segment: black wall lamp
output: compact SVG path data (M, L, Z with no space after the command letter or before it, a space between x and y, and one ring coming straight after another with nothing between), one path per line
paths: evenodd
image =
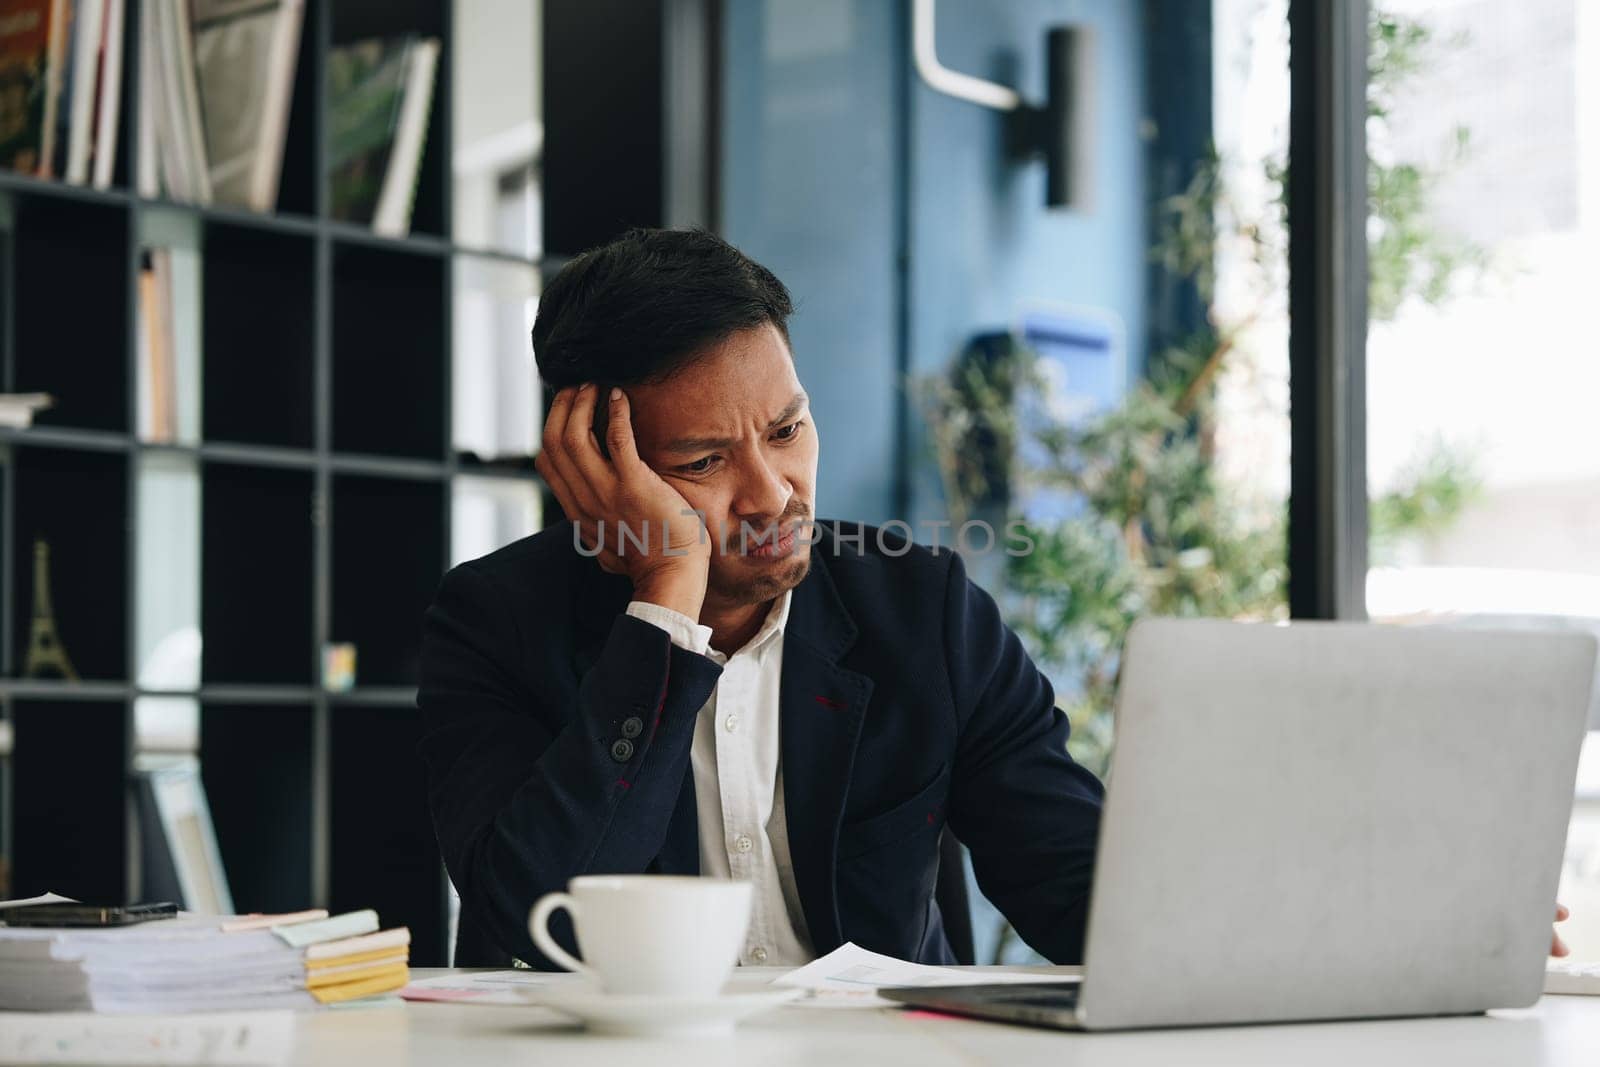
M1025 158L1044 157L1046 164L1046 204L1052 207L1085 207L1089 197L1089 174L1087 149L1092 111L1092 33L1082 26L1052 26L1046 35L1047 99L1042 106L1027 103L1015 89L946 68L938 61L935 43L935 0L913 0L912 47L915 70L930 89L1008 114L1008 142L1013 154Z

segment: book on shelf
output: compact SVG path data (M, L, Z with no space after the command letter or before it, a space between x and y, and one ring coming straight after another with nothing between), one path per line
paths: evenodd
M153 66L155 52L151 38L155 22L152 9L157 0L145 0L139 6L139 57L136 92L138 105L134 118L134 135L137 147L135 156L136 170L133 179L135 190L140 196L152 199L160 195L161 189L155 116L157 76Z
M400 237L409 232L439 57L439 40L412 36L364 40L330 50L327 69L328 172L330 212L335 219L371 226L377 233Z
M53 397L44 393L24 393L22 394L0 394L0 427L15 429L25 429L31 426L35 413L52 407L54 403Z
M159 166L160 185L171 199L209 205L211 196L194 63L191 21L185 0L150 0L142 6L145 22L141 36L141 68L148 66L152 73L139 106L149 108L153 117L150 126Z
M304 15L304 0L149 0L143 7L140 110L136 125L141 148L136 185L141 195L153 197L164 191L171 199L202 204L220 204L270 212L276 205Z
M117 120L120 104L122 25L125 0L0 0L0 166L47 178L60 178L71 183L109 187L115 158Z
M61 106L58 114L57 157L55 172L72 184L85 184L88 179L100 49L102 44L105 0L74 0L73 20L71 29L73 40L68 67L64 72Z
M126 0L106 0L100 58L99 90L95 110L95 128L93 136L93 170L90 176L93 187L106 190L111 185L117 148L121 98L122 62Z
M54 149L55 124L68 34L69 9L66 0L0 0L0 167L44 177Z
M162 281L170 278L170 270L156 267L165 250L155 250L144 254L139 280L138 383L138 435L141 440L156 443L167 443L176 440L175 403L172 386L173 370L170 312L170 291L164 293Z
M199 253L193 249L157 247L145 250L142 257L139 284L138 376L137 385L139 439L152 443L197 442L199 438L201 271Z
M276 916L203 916L188 914L116 928L0 927L0 1011L83 1011L101 1013L173 1013L311 1008L397 991L408 982L410 933L404 926L381 931L377 913L369 909L331 917L319 910Z
M276 203L303 17L303 0L193 0L194 47L212 195L215 202L270 212Z

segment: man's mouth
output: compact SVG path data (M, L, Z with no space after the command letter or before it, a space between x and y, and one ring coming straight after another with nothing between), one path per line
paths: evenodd
M756 534L747 536L744 547L744 555L748 558L759 560L770 560L784 558L793 552L798 538L799 522L792 522L785 527L771 527Z

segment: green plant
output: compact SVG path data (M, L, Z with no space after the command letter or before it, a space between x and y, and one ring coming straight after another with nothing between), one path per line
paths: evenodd
M1269 195L1248 203L1232 194L1225 162L1213 151L1200 165L1184 192L1164 202L1156 261L1192 283L1208 306L1207 324L1178 346L1150 355L1145 376L1116 409L1081 423L1052 418L1052 383L1031 354L1020 349L961 361L953 373L924 380L919 389L952 517L959 523L976 511L1012 508L1038 492L1065 493L1080 506L1071 520L1024 523L1035 549L1008 560L1004 596L1009 621L1052 680L1073 725L1072 754L1104 774L1112 740L1110 712L1123 640L1135 620L1145 614L1273 619L1286 616L1286 517L1283 502L1258 499L1221 479L1215 462L1217 379L1245 351L1255 324L1283 310L1286 275L1285 166L1281 157L1258 163ZM1372 16L1369 94L1371 241L1369 311L1374 320L1390 318L1409 297L1436 303L1449 297L1455 282L1485 262L1481 250L1438 231L1428 217L1428 197L1441 171L1412 160L1391 160L1385 134L1392 105L1438 44L1423 23L1378 11ZM1403 536L1440 531L1471 499L1476 481L1472 457L1436 443L1400 486L1372 501L1374 551L1385 552ZM1215 300L1217 253L1222 245L1243 253L1251 299L1225 316ZM1457 132L1454 159L1464 151L1469 137ZM1032 443L1021 461L1024 436Z
M1389 140L1389 126L1397 101L1403 99L1407 83L1440 52L1460 45L1460 38L1440 40L1424 22L1391 14L1374 5L1369 13L1368 113L1369 317L1375 321L1390 321L1407 298L1415 296L1432 305L1449 298L1453 284L1479 275L1488 262L1483 248L1432 225L1427 204L1443 174L1463 159L1470 149L1470 129L1455 127L1437 162L1395 158Z
M1437 439L1427 443L1415 454L1398 480L1398 487L1372 498L1369 504L1369 551L1373 564L1393 563L1397 548L1405 539L1436 537L1453 525L1465 509L1482 494L1482 480L1477 458L1469 449Z

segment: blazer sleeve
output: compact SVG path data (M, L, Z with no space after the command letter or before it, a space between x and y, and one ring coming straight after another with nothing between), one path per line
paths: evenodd
M1053 689L1028 656L1017 636L1004 624L994 599L967 578L959 556L953 553L946 598L946 652L959 727L948 820L957 837L968 847L979 886L1028 944L1058 965L1082 962L1089 899L1104 787L1092 773L1074 762L1065 749L1070 729L1065 714L1055 706Z
M419 694L423 730L420 751L428 770L430 808L441 853L464 907L501 947L522 960L548 964L530 940L525 922L533 902L583 873L642 873L659 852L687 770L695 720L722 670L710 660L674 646L661 628L624 614L616 619L597 661L574 688L572 678L539 677L558 657L527 656L503 590L469 563L448 573L424 619ZM636 738L625 737L624 724L635 717L643 724ZM552 930L571 947L565 923Z

